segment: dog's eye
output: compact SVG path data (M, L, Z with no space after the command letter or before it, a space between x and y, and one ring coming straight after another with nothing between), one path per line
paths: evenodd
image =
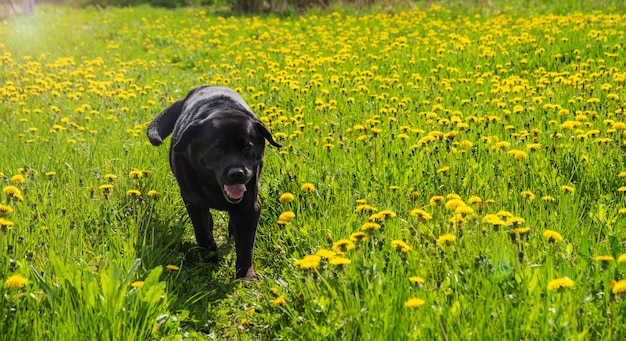
M223 153L223 149L222 149L218 147L214 147L216 148L212 148L211 152L215 155L222 155Z
M248 152L252 150L254 146L252 143L247 143L249 144L244 145L243 150L244 152Z

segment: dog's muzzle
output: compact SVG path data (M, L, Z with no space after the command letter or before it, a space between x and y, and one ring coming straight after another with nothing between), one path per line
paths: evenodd
M222 187L223 193L227 201L234 204L239 203L243 198L244 194L247 190L245 184L248 180L247 178L245 169L240 167L235 167L228 169L226 176L229 183L234 183L230 185L224 184Z

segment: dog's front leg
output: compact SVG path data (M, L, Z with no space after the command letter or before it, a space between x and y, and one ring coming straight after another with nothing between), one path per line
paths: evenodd
M207 249L209 251L215 253L215 260L216 258L217 246L214 239L213 232L213 220L208 208L198 206L190 202L186 202L186 207L193 226L197 243L202 247Z
M236 256L236 279L256 279L256 275L253 268L253 254L256 231L260 216L261 208L259 202L255 201L254 206L254 210L250 210L234 211L230 212L229 228L235 240Z

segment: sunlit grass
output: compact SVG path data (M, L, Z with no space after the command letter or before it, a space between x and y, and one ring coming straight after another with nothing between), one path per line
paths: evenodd
M565 15L463 15L438 6L389 14L350 15L337 12L289 18L216 16L199 9L168 11L145 8L76 10L44 6L32 17L18 17L0 23L0 94L4 127L0 209L1 334L23 339L74 338L358 339L623 339L624 306L626 197L625 130L624 14L596 12ZM167 160L167 147L153 148L144 136L147 122L166 106L200 84L224 85L238 90L284 148L267 151L260 192L263 208L255 254L256 268L263 278L255 283L234 282L234 249L225 227L227 215L215 212L221 263L215 266L202 260Z

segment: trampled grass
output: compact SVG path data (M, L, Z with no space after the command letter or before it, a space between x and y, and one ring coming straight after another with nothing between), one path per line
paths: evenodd
M287 18L263 17L218 17L201 9L159 10L145 8L94 10L41 7L33 17L15 17L0 23L0 87L3 155L0 218L0 331L3 339L383 339L623 339L626 333L624 296L626 273L625 237L626 209L624 32L626 16L611 11L557 15L464 15L434 6L391 14L354 15L334 13ZM150 147L144 132L148 121L169 103L201 84L224 85L238 90L285 147L280 150L268 148L260 194L263 208L254 261L262 279L253 283L234 282L234 249L225 229L226 215L215 213L222 262L218 265L205 264L198 255L191 228L167 161L167 147Z

